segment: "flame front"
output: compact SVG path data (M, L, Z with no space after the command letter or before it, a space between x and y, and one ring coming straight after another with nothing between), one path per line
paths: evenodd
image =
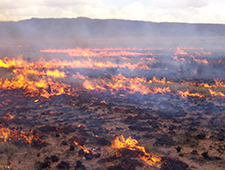
M54 95L69 94L71 94L70 86L66 84L58 82L54 82L50 79L46 80L45 79L35 80L37 81L33 80L32 81L22 75L20 75L10 80L12 81L8 80L0 79L0 88L3 89L9 90L22 89L24 90L24 95L33 97L36 96L41 96L47 98Z
M140 159L144 160L145 162L151 166L155 166L157 162L158 163L161 162L161 158L152 154L153 153L147 153L144 147L140 146L139 145L138 141L130 137L129 136L126 140L122 134L120 137L121 138L117 137L116 138L112 144L114 148L119 149L125 148L131 150L136 150L142 152L144 155L145 156L139 155Z
M188 88L185 92L181 91L178 90L178 94L182 96L183 98L187 98L188 96L195 97L200 97L201 98L206 96L204 95L202 95L198 93L190 93L189 89Z
M221 80L215 78L215 85L210 85L206 83L194 83L190 82L176 83L168 80L164 77L161 79L154 77L150 80L144 77L126 77L120 73L116 74L112 74L110 79L105 78L99 79L92 79L87 76L82 75L77 71L76 75L66 70L69 69L80 69L84 68L93 69L110 69L115 71L115 73L120 69L125 69L130 71L139 70L161 70L158 68L152 68L151 66L156 61L160 61L159 56L164 54L156 52L163 49L149 48L140 48L136 47L132 48L106 48L100 49L96 48L92 49L87 48L85 49L78 48L72 49L54 49L40 50L41 52L48 53L68 53L69 55L77 57L77 60L64 60L54 59L47 61L43 59L36 61L29 62L25 60L23 60L21 55L16 59L12 59L5 57L4 59L0 59L0 67L8 69L15 76L11 80L5 79L0 79L0 88L8 90L23 89L26 96L41 96L47 98L54 95L59 95L63 94L74 95L75 88L72 87L68 84L57 81L60 79L69 77L71 78L80 79L79 83L82 83L83 87L88 90L93 90L99 92L104 92L109 91L114 94L120 91L125 91L126 94L118 94L121 96L125 96L128 94L133 94L138 92L143 95L152 94L161 94L172 93L175 95L179 95L185 98L189 96L194 97L204 97L208 94L204 94L196 88L196 92L192 94L189 90L189 86L194 87L202 87L207 88L212 97L217 96L223 97L225 85ZM208 64L212 62L205 59L195 58L194 55L210 55L210 52L204 52L203 48L183 47L177 47L172 57L175 60L192 63L193 61ZM185 52L184 49L199 50L194 52ZM104 57L104 59L90 59L87 57ZM115 61L115 57L120 59L120 63ZM135 57L135 61L129 60L134 58L131 57ZM85 57L85 59L79 59L79 57ZM30 75L36 77L30 79ZM174 85L178 88L174 91Z
M170 93L171 91L169 87L155 87L151 89L148 86L154 82L163 84L167 83L171 83L164 78L164 79L160 80L154 77L152 80L147 81L147 79L143 77L141 78L137 77L131 78L127 78L120 73L116 76L111 77L112 79L112 81L108 81L102 80L102 82L96 82L94 83L90 81L86 80L83 84L84 88L88 89L89 90L94 90L102 92L105 92L107 89L113 93L120 91L118 90L123 90L129 93L129 94L133 94L137 92L141 93L143 95L147 94L160 93L164 94L165 93Z

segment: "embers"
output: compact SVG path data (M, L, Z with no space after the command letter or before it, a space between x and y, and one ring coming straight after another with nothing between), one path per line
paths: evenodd
M83 146L86 140L85 138L81 137L73 136L72 139L75 145L79 146Z
M92 149L93 150L88 150L84 145L84 144L86 140L85 138L81 137L73 136L72 139L75 145L81 148L78 152L78 155L82 157L87 160L92 160L94 158L99 158L101 154L96 152Z
M24 142L25 143L29 144L33 146L42 146L46 143L40 138L43 136L40 132L36 131L32 130L34 129L30 129L26 131L25 132L21 131L14 130L11 137L11 140L16 142L18 140L20 140Z
M1 128L1 132L0 139L3 139L5 141L11 142L11 143L19 145L24 144L29 144L33 146L44 146L45 144L45 142L41 139L43 135L39 132L32 129L31 129L24 131L15 130L11 130L7 128Z
M79 156L80 156L87 160L92 160L94 158L98 158L102 155L99 153L95 153L94 151L81 148L78 152Z

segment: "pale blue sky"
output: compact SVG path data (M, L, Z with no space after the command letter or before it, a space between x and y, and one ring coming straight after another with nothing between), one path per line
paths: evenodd
M38 18L75 18L80 16L92 18L105 19L113 18L118 19L141 20L145 21L162 22L176 22L199 23L221 23L225 24L225 9L224 11L225 4L225 0L122 0L124 1L118 0L35 0L0 0L0 21L16 21L20 20L29 19L33 17Z

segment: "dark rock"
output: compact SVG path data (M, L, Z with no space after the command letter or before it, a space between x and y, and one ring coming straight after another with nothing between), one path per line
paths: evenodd
M180 152L181 151L181 147L179 146L177 147L176 148L177 152Z
M69 163L62 161L61 160L61 164L60 162L56 167L59 169L65 169L63 170L68 169L70 168L70 167Z
M209 154L208 156L208 152L203 152L201 155L206 159L210 159Z
M215 156L216 157L212 157L212 159L217 160L222 160L222 158Z
M59 158L55 155L53 155L50 157L52 162L58 162Z

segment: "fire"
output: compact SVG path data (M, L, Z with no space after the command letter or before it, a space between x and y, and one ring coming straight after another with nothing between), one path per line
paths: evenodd
M5 140L3 141L6 142L10 135L10 130L7 128L1 127L0 130L0 139L1 139Z
M119 139L119 137L116 137L116 138L112 144L114 148L118 149L122 149L125 148L131 150L135 150L139 151L143 153L143 155L139 155L140 159L144 160L145 162L151 166L155 166L157 162L158 163L161 162L161 158L152 154L153 153L147 153L144 147L140 146L139 145L138 141L129 137L125 140L124 136L122 134Z
M225 94L221 92L216 92L210 89L209 90L209 91L212 97L216 96L225 97Z
M177 52L173 54L176 55L188 55L188 53L183 51L178 47L177 48Z
M219 79L214 79L214 80L216 84L214 87L221 87L225 88L225 84Z
M179 61L186 61L186 59L185 58L181 58L180 56L179 60L177 56L172 56L173 59Z
M155 87L152 89L151 90L148 86L148 83L150 84L153 82L161 83L163 84L167 83L171 83L164 78L161 80L158 79L154 77L153 80L151 80L148 82L147 79L142 77L143 78L136 77L132 78L128 78L124 77L120 72L117 76L113 76L111 77L112 81L109 81L101 80L101 82L94 82L96 83L87 80L83 83L83 87L89 90L95 90L100 92L104 92L108 90L112 93L119 92L117 91L123 90L130 94L133 94L137 92L141 93L143 95L155 93L169 93L172 91L168 88L170 87L162 87L164 88L159 87Z
M196 86L201 86L207 88L216 88L220 87L225 88L225 86L224 82L221 81L223 80L218 79L214 79L215 83L215 85L210 85L207 83L201 83L197 84L199 83L185 82L180 84L186 84Z
M177 91L179 95L180 95L184 98L187 98L189 96L193 97L197 97L201 98L206 96L198 93L190 93L189 89L188 88L185 92L181 91L177 90L179 91Z
M171 93L171 91L169 87L159 88L161 87L155 87L154 89L154 93L161 93L162 94L167 93Z
M147 60L152 61L156 60L155 57L151 58L148 58L142 57L141 60Z
M3 169L10 169L12 167L5 165L0 165L0 168Z
M27 96L31 96L32 97L37 96L41 96L47 98L54 95L68 94L72 94L71 93L70 85L65 84L57 81L54 82L50 79L47 80L43 79L30 81L26 76L20 75L10 80L5 79L7 80L0 79L0 88L2 89L9 90L22 89L24 90L23 94Z
M5 143L6 142L13 142L14 140L18 140L23 142L23 143L32 145L36 144L40 145L44 144L44 141L40 139L42 136L42 134L38 132L34 132L33 129L30 129L25 131L11 130L8 128L1 126L0 131L0 139L3 139Z
M51 70L43 71L33 70L19 69L15 69L14 68L13 73L18 74L28 75L41 76L46 76L56 78L62 78L66 77L66 76L65 72L62 72L58 70Z
M199 62L201 62L206 64L210 63L205 59L196 59L192 54L191 57L194 61Z
M114 63L110 61L102 62L89 59L85 60L78 60L68 61L66 60L62 61L58 59L55 59L48 61L41 59L39 61L33 62L28 62L22 59L22 57L17 58L19 59L12 59L6 58L3 60L0 59L0 67L12 69L14 73L19 74L29 75L42 76L50 76L56 78L63 78L66 76L64 72L57 69L62 69L71 68L75 69L76 68L85 68L96 69L117 68L127 68L131 70L137 69L146 70L152 70L148 66L140 62L133 64L129 62L126 62L118 64ZM45 70L42 69L44 68Z
M213 53L209 52L201 51L203 55L211 55Z
M169 83L167 84L172 84L172 82L171 81L167 81L165 77L162 77L164 78L160 80L155 77L153 77L153 79L148 81L148 83L152 83L155 82L163 84Z
M49 53L66 53L70 56L83 57L111 57L130 56L138 56L149 55L153 55L150 51L146 52L147 50L151 50L153 49L145 48L147 49L137 48L111 48L97 49L99 48L91 49L87 48L83 49L78 47L77 48L71 49L52 49L40 50L40 52Z
M119 95L124 96L127 94L133 94L137 92L141 93L142 95L160 93L162 94L171 92L170 88L172 88L174 82L169 81L164 77L161 79L154 77L150 80L143 77L125 77L120 73L117 75L111 75L111 79L90 80L88 76L83 76L78 72L75 74L70 74L66 69L88 68L91 69L105 69L112 68L116 70L119 69L128 69L133 70L137 69L144 70L153 70L149 64L150 60L155 60L155 56L151 57L144 57L147 55L160 55L155 52L159 49L149 48L139 48L135 47L133 48L106 48L100 49L96 48L92 49L87 48L85 49L78 48L72 49L53 49L41 50L41 52L54 53L67 53L79 57L119 57L128 56L129 60L133 56L140 56L135 63L130 60L122 63L111 60L101 61L87 58L83 60L74 60L68 61L66 60L54 59L47 61L43 59L36 61L29 61L23 60L21 55L16 59L12 59L5 57L4 59L0 59L0 67L7 68L15 74L19 74L11 80L0 79L0 88L6 90L23 89L25 96L41 96L47 98L54 95L59 95L63 94L74 95L73 92L76 88L71 88L70 85L57 81L52 80L56 78L65 78L69 76L73 78L80 79L79 83L82 83L84 88L88 90L94 90L98 92L104 92L109 91L114 94L120 91L126 91ZM209 63L209 61L205 59L197 59L188 52L184 52L183 49L197 49L201 52L195 52L195 54L211 54L207 52L204 52L202 48L178 47L177 46L175 56L172 56L174 60L186 61L186 59L179 56L190 58L198 62ZM209 88L225 87L225 85L220 79L215 79L215 85L210 85L206 83L201 83L199 84L188 82L184 84ZM195 93L190 93L188 89L186 92L179 91L173 92L184 97L190 96L195 97L203 97L203 94ZM34 80L30 80L26 76L30 77L29 75L35 76ZM183 87L183 83L178 85Z
M203 48L201 47L183 47L183 46L179 48L184 49L186 49L191 50L189 49L194 50L203 50Z

